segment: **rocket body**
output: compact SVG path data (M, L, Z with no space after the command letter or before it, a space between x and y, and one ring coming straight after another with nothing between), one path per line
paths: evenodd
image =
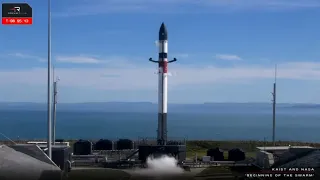
M168 35L167 30L163 22L162 24L159 31L159 57L158 62L159 66L158 79L158 130L157 134L158 144L161 145L165 145L167 140L167 98L168 92L167 94L168 72L168 58L167 60L168 54Z
M166 145L167 139L167 95L168 95L167 91L168 85L167 86L168 80L168 64L177 61L176 57L172 60L168 61L167 56L168 58L168 33L164 23L162 23L159 32L159 54L158 61L152 60L152 58L149 59L149 61L153 62L158 64L159 68L158 69L158 122L157 139L158 145Z

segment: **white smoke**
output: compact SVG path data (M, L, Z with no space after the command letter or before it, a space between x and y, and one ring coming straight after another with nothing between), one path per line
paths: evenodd
M183 174L184 172L184 170L177 165L177 161L175 158L164 155L158 158L148 157L147 162L147 168L145 169L139 169L134 172L138 174L141 175L153 176L170 175L174 175Z
M156 47L159 47L160 44L158 40L156 40L155 43Z

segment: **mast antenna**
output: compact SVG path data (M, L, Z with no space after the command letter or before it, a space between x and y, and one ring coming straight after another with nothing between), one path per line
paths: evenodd
M47 106L48 115L47 113L48 123L47 121L48 129L47 145L48 151L48 156L51 160L52 158L52 121L51 116L52 116L51 102L52 104L51 98L52 94L51 93L51 67L52 69L51 62L51 4L50 0L48 0L48 63L47 72L48 70L47 89Z
M275 77L273 87L273 93L272 91L273 101L272 99L273 105L273 124L272 122L273 126L272 137L273 144L275 147L275 135L276 131L275 133L276 116L276 88L277 72L277 65L275 65L275 75L274 73Z

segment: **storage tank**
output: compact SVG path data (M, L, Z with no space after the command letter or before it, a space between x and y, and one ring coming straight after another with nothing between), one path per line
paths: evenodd
M95 143L95 148L93 149L98 150L113 150L113 141L106 139L101 139Z
M76 155L88 155L92 154L92 142L91 142L87 140L80 140L76 142L75 142L73 146L73 154Z
M52 150L52 161L59 167L60 167L61 170L63 170L67 169L66 165L67 161L71 161L71 158L70 153L71 155L70 147L66 147L62 148L58 147L53 147Z
M129 139L119 139L116 144L117 144L117 150L132 149L133 149L134 145L133 141Z
M224 153L222 149L218 148L213 148L215 149L208 149L207 152L207 156L209 156L215 160L213 161L224 161Z
M228 151L228 160L231 161L240 161L245 160L246 156L245 158L245 152L242 150L238 148L235 148Z

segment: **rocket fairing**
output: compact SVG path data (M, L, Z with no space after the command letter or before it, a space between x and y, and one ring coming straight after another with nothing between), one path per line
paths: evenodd
M170 63L176 61L175 57L174 60L168 61L167 56L168 58L168 33L166 27L164 23L162 23L159 32L159 60L157 61L152 60L152 58L149 59L151 62L158 63L159 67L158 78L158 124L157 137L158 145L166 145L167 139L167 90L168 84L167 86L168 78L168 63Z

